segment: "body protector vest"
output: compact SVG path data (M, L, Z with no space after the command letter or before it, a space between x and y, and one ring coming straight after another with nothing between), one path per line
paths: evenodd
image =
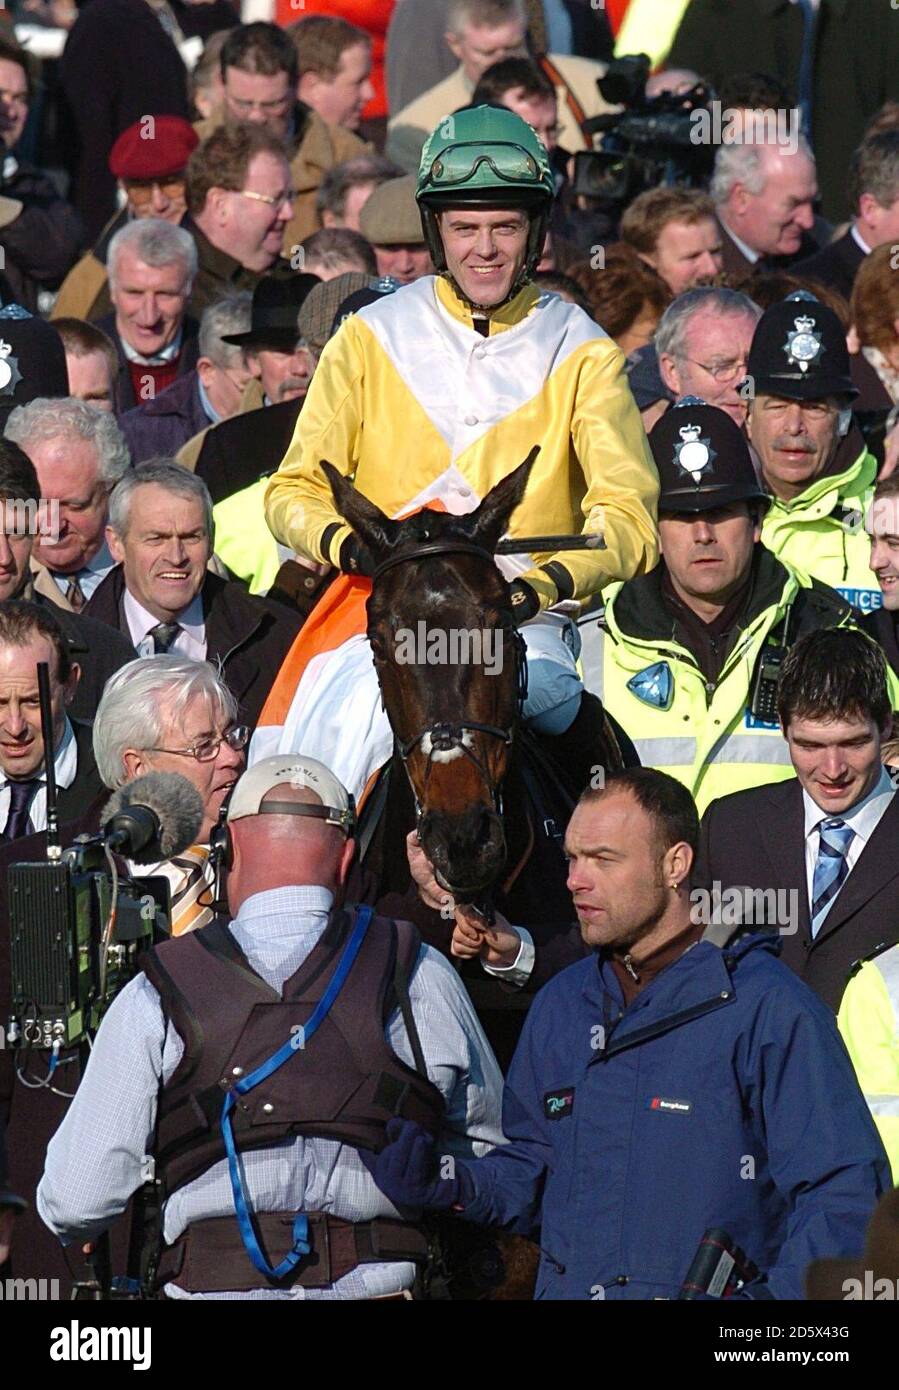
M263 1065L288 1041L295 1040L296 1056L239 1099L230 1117L234 1146L239 1151L264 1148L298 1135L323 1138L378 1151L386 1145L386 1125L393 1116L413 1120L436 1136L444 1115L443 1095L428 1079L406 986L420 949L419 935L411 923L374 918L342 988L319 1028L304 1046L303 1029L328 986L350 931L350 913L334 912L320 940L278 994L252 968L227 928L218 923L155 947L142 958L143 970L160 995L164 1013L184 1040L185 1052L173 1075L160 1091L155 1152L156 1171L166 1197L227 1156L220 1120L225 1096L234 1083ZM391 1048L385 1036L385 1023L399 1006L418 1069L408 1067Z

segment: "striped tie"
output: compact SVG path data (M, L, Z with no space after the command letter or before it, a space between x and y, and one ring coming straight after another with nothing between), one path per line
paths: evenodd
M86 598L77 575L73 575L69 580L64 596L66 601L74 612L78 613L82 611L86 603Z
M846 878L849 871L846 855L855 833L842 819L823 820L819 825L819 849L813 877L811 933L815 939L834 899Z
M181 885L173 892L171 906L171 936L178 936L205 926L212 921L214 914L210 904L212 893L205 877L205 870L209 857L209 846L193 845L178 856L173 856L169 862L183 873Z

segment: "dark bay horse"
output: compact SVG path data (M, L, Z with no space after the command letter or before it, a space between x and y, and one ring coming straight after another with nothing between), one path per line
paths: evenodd
M478 961L464 962L461 972L501 1065L507 1066L534 988L583 953L568 893L561 838L578 795L598 768L613 769L623 764L615 735L599 710L591 707L588 734L573 740L536 738L518 722L526 672L523 643L513 620L509 586L495 563L494 550L525 490L533 455L489 492L476 510L462 517L427 510L400 521L391 520L330 465L323 463L339 510L369 550L375 567L367 628L385 709L395 737L395 752L361 815L359 861L350 892L389 914L415 920L427 942L448 955L453 926L451 910L442 915L421 903L406 860L406 835L415 827L440 884L458 901L495 906L511 921L530 930L537 948L537 967L526 991L513 992L483 971ZM550 746L564 744L564 764L553 760Z

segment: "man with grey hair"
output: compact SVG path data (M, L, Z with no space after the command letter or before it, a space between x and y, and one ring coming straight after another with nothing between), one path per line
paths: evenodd
M797 273L838 291L848 300L851 296L856 275L866 256L882 244L899 243L899 130L892 129L870 136L854 152L849 173L849 190L854 212L852 223L843 235L797 267Z
M725 273L745 275L753 269L766 270L783 269L812 254L817 247L813 233L818 187L814 156L805 139L797 136L792 143L720 144L709 189L724 234L722 248Z
M679 296L668 306L657 328L654 343L662 381L677 401L692 395L723 410L742 428L746 419L748 401L740 390L745 379L748 355L756 325L761 315L759 307L745 295L726 288L698 287Z
M227 337L249 329L251 298L249 292L237 292L211 304L203 311L198 339L199 357L195 368L181 376L156 397L126 412L119 421L135 464L156 456L173 456L199 432L235 414L240 407L243 393L252 376L241 347L229 342Z
M114 405L118 414L153 399L197 364L197 323L186 315L186 308L197 272L197 247L189 232L158 217L130 221L111 238L107 255L107 267L113 312L97 322L114 342L121 362Z
M488 67L507 58L526 57L527 6L520 0L451 0L447 8L445 43L460 65L451 74L395 113L389 121L386 154L408 173L417 173L422 147L428 134L446 117L469 103L476 84ZM538 59L538 64L555 86L558 101L560 146L573 153L587 149L590 143L579 122L612 110L599 93L597 83L605 72L605 65L591 59L554 52Z
M31 562L35 590L63 607L79 613L114 563L104 537L109 493L131 465L126 442L112 415L100 408L73 398L38 398L12 411L3 433L22 448L36 468L42 497L55 514L55 526L37 539Z
M363 154L339 164L325 173L316 196L316 208L323 228L342 227L361 232L359 217L367 198L383 183L402 175L404 171L392 161L378 154Z
M116 565L95 592L86 612L128 636L141 656L173 651L197 661L215 661L237 699L241 723L255 726L271 685L302 624L285 606L248 594L242 584L224 580L207 568L213 547L212 502L204 482L170 459L139 464L123 478L111 497L106 540Z

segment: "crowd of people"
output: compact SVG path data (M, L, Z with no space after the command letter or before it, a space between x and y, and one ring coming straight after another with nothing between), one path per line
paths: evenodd
M145 1298L678 1298L703 1232L724 1229L738 1256L741 1299L804 1299L863 1264L866 1228L899 1179L899 799L899 176L899 16L874 0L607 0L304 0L130 0L22 0L0 14L0 1023L0 1276L61 1281L125 1270ZM7 881L11 866L42 862L54 828L50 768L62 843L100 831L109 797L152 772L186 778L203 807L193 841L151 865L118 864L164 885L165 928L106 1010L90 1049L22 1038L21 909ZM423 629L477 638L494 661L402 655ZM35 35L56 35L59 50L38 67ZM42 722L38 669L46 668L51 720ZM899 1240L881 1271L899 1280Z

